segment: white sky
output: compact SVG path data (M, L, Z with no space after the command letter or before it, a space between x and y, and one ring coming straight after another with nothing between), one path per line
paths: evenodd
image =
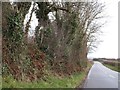
M98 57L102 58L100 57L105 58L118 58L118 1L120 1L120 0L100 0L106 3L104 4L106 5L105 8L106 8L104 12L105 12L108 17L106 18L107 22L101 29L103 31L103 35L101 36L100 37L100 38L103 42L100 43L100 45L98 45L98 47L95 52L88 55L88 57L94 58L92 57L100 58Z

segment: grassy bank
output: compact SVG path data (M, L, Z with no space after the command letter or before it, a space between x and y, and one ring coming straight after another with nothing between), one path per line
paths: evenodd
M115 71L120 72L120 62L116 60L103 60L102 64L103 62L103 66L104 65L109 68Z
M88 63L88 66L86 70L84 71L82 71L79 73L74 74L68 77L69 76L61 77L55 76L52 74L50 74L50 75L46 77L46 81L42 80L41 80L37 82L19 82L15 80L11 77L10 76L6 77L3 77L3 84L2 84L3 86L1 87L6 88L74 88L78 86L81 86L82 85L85 78L86 77L89 70L92 65L91 63Z
M10 77L4 78L5 80L4 81L6 82L3 82L3 89L4 87L7 88L62 88L62 87L66 88L64 87L68 88L72 87L76 87L76 85L77 85L82 82L79 82L83 80L81 79L85 77L85 73L83 72L81 72L81 73L73 75L72 76L68 78L69 77L60 78L56 77L51 75L52 76L47 77L47 80L45 81L41 80L37 82L19 82L14 80L14 79Z
M1 90L2 86L2 76L0 74L0 90Z
M120 66L113 66L108 64L104 64L105 66L115 71L120 72L120 68L117 67L120 67Z

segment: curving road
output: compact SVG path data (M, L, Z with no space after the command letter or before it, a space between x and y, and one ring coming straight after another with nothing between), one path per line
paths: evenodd
M119 75L120 76L120 73L119 73L108 68L103 65L99 62L95 61L91 69L88 74L88 76L85 82L84 87L85 88L118 88L120 83L120 78L119 79L118 81L118 73ZM118 83L119 81L119 85Z

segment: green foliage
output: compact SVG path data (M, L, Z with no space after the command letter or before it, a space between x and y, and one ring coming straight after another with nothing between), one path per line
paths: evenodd
M49 37L48 38L51 36L52 30L52 29L48 27L45 31L44 29L44 33L45 37Z
M8 23L9 27L7 33L5 33L7 37L5 38L11 39L15 44L15 42L18 43L22 40L23 36L22 24L21 19L19 15L19 14L12 15L12 13L9 17L8 15Z
M79 24L77 22L78 17L77 16L74 12L71 16L71 22L70 23L72 27L72 32L70 33L73 33L78 26Z
M37 2L39 8L40 9L36 11L36 15L40 22L40 18L41 19L44 21L48 20L48 18L47 14L49 13L49 9L48 6L49 2Z
M83 35L83 33L85 29L85 24L87 20L82 20L85 22L81 22L79 12L82 9L78 6L83 4L77 3L62 3L54 2L56 3L44 2L34 2L38 7L33 8L32 11L35 12L36 16L38 20L38 25L35 30L35 35L32 39L28 37L29 29L29 22L26 24L26 28L24 32L23 29L23 24L25 16L28 12L28 10L30 7L30 1L29 3L21 2L15 2L16 6L12 7L10 3L6 7L7 10L3 11L4 13L3 21L7 20L2 24L4 24L3 29L3 42L4 44L3 49L4 67L5 67L3 71L10 71L7 69L11 69L13 70L10 70L14 78L17 77L16 80L20 77L25 81L32 81L37 80L38 82L40 78L43 77L45 64L46 60L47 62L46 67L49 66L52 68L53 72L61 75L62 74L68 74L68 75L72 74L76 72L81 72L84 67L85 69L87 62L87 54L86 56L87 50L86 51L87 46L87 41L85 41L86 45L84 45L83 40L84 33ZM47 85L51 85L56 87L60 87L62 86L66 87L70 87L75 84L76 84L77 79L81 79L75 76L75 80L72 79L68 80L68 78L63 80L64 79L58 80L57 76L56 78L51 78L50 76L51 81L55 79L55 83L50 82L50 84L45 82L44 83L43 87ZM54 20L49 19L49 15L48 15L50 12L53 13ZM86 19L86 15L87 11L83 12L83 19ZM11 87L15 87L15 83L9 86ZM20 84L22 88L25 85L21 84ZM69 81L73 82L75 83L69 83ZM31 18L32 16L32 12L30 16ZM85 33L86 36L88 34L86 33ZM17 73L19 73L20 72L19 76ZM31 21L31 19L27 20ZM18 83L17 81L14 82ZM16 70L14 70L15 67ZM35 86L37 85L38 86L36 83ZM84 15L85 12L85 17ZM68 85L65 84L67 83ZM28 85L29 86L32 84ZM47 56L47 60L46 59Z
M26 18L25 17L25 16L28 12L29 9L31 5L31 2L14 2L17 6L20 14L21 12L23 16L20 17Z

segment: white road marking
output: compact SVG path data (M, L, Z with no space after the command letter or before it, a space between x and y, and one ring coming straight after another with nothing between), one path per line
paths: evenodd
M94 65L93 64L88 74L88 78L89 80L90 76L92 69Z
M109 77L115 78L117 78L111 75L109 75Z

